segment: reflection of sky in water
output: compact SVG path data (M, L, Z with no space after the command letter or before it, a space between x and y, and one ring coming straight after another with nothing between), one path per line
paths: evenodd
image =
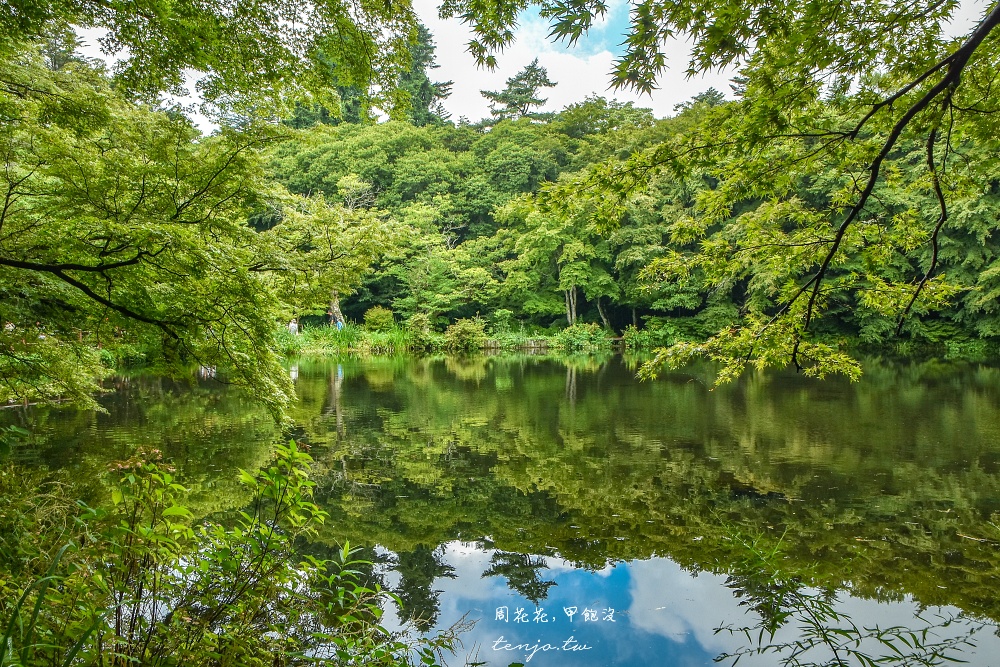
M548 623L496 621L496 607L507 606L512 620L516 609L522 606L531 620L537 607L531 601L509 590L503 577L481 577L490 566L491 553L457 542L446 545L443 560L454 568L455 579L437 578L434 587L442 592L438 627L448 627L466 615L477 623L474 628L462 635L464 646L454 661L459 664L468 656L470 662L480 661L492 667L506 667L512 663L524 663L530 650L493 650L494 643L502 636L505 644L548 645L562 647L568 638L592 648L584 651L538 650L527 664L548 667L632 667L656 665L675 667L706 667L717 664L713 659L721 653L739 650L743 636L714 631L720 626L751 624L752 620L726 585L726 576L707 573L692 574L665 557L617 564L596 572L576 569L561 559L547 558L548 569L540 572L545 579L556 581L538 607L557 620ZM910 601L885 604L844 596L837 610L849 615L859 627L913 624L918 607ZM989 627L974 636L978 648L960 655L971 666L990 667L999 663L1000 641ZM603 618L605 609L614 608L615 622L582 620L584 607L597 610ZM740 664L770 667L780 662L774 654L741 658ZM936 631L939 637L960 633L965 624L961 623ZM785 626L775 640L791 640L794 628ZM564 606L579 608L571 623L563 611ZM931 618L941 610L925 610L924 617ZM390 573L390 587L399 581ZM817 654L812 658L819 661L828 657Z

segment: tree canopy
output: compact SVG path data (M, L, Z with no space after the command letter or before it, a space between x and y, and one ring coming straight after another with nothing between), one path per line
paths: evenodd
M523 118L541 119L546 116L532 110L544 105L547 100L538 96L543 88L557 85L549 79L546 69L538 64L538 57L507 81L503 91L481 91L482 95L491 101L490 112L495 120Z
M196 86L205 99L229 111L234 109L241 113L273 110L306 95L326 99L335 85L357 85L367 89L374 84L382 90L382 100L391 108L398 74L409 65L408 43L416 39L416 22L409 2L386 3L381 0L354 2L289 2L258 0L237 3L151 0L139 3L90 3L71 0L17 1L0 7L0 56L18 52L26 42L41 39L68 25L105 30L99 41L103 51L118 58L114 67L117 86L147 100L155 100L159 93L184 88L186 73L192 71L201 76Z
M997 97L993 87L1000 61L1000 4L988 3L980 21L964 35L950 36L948 28L959 8L959 2L854 2L845 4L703 1L679 3L645 0L633 6L625 50L611 74L614 85L649 92L667 65L664 41L678 36L692 43L688 75L729 66L737 75L737 101L706 110L696 125L622 162L608 163L550 196L551 206L569 211L591 205L607 227L622 217L628 199L649 186L652 175L665 171L681 178L697 173L712 181L688 212L673 221L669 255L651 266L647 274L667 283L682 282L695 273L717 290L735 290L740 317L704 344L676 347L658 357L661 362L683 364L693 355L707 355L726 362L732 375L751 363L763 367L789 363L820 376L832 371L856 374L859 367L821 333L822 316L854 299L896 321L895 332L905 334L915 316L940 308L973 285L960 283L941 272L942 238L948 228L969 227L955 219L966 203L993 194L997 181L994 161L979 157L996 151ZM511 4L484 14L476 3L455 0L442 6L444 15L460 16L477 34L469 48L484 65L495 63L494 53L512 40L513 16L530 4L537 4L555 38L575 43L607 9L605 3L586 0ZM963 151L970 142L984 142L973 157ZM579 196L585 182L593 196Z
M48 70L37 47L2 63L8 88L0 97L1 206L0 221L0 401L26 401L65 398L92 405L91 394L109 359L139 353L161 371L175 372L192 363L223 369L229 380L249 387L254 395L280 413L292 388L274 350L275 323L305 310L325 308L331 290L349 291L388 244L382 214L321 200L293 197L265 177L260 150L281 137L281 126L254 126L203 137L182 114L139 106L122 97L101 70L81 61L68 61L59 70ZM270 211L267 225L255 230L248 221Z

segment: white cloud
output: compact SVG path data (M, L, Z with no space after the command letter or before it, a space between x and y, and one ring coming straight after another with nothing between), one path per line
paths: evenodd
M414 0L414 7L421 20L431 31L437 44L436 59L440 67L431 74L433 80L454 80L453 93L443 104L456 122L461 115L473 121L489 116L489 104L480 94L480 90L501 90L508 79L537 57L557 86L542 93L549 99L544 110L557 111L590 95L600 95L652 109L658 117L672 114L674 106L713 86L728 95L731 72L715 72L689 79L685 75L691 47L678 39L665 45L669 69L660 77L659 88L651 96L639 95L631 91L609 91L610 75L615 55L620 52L621 32L628 25L628 0L611 0L607 15L595 21L589 36L572 48L551 42L547 36L549 27L546 21L536 16L524 18L516 33L516 41L498 56L499 66L493 71L478 68L466 48L472 37L471 31L457 19L442 20L438 16L439 0ZM980 19L987 3L983 0L964 0L946 32L952 35L963 35ZM98 29L78 31L89 47L84 50L85 55L115 60L100 53L96 42L106 31ZM196 121L209 131L215 127L196 114ZM184 105L197 102L197 96L174 100ZM195 76L189 74L188 85L193 91Z
M609 14L595 26L588 41L572 49L553 43L547 38L548 24L539 18L524 20L517 30L515 42L498 56L499 66L493 71L478 68L466 48L473 35L458 19L441 20L437 13L438 0L415 0L414 6L421 19L433 34L436 44L436 59L440 67L431 74L433 80L454 80L452 95L443 104L452 114L452 121L464 116L474 121L489 116L489 104L480 94L480 90L501 90L508 79L537 57L557 86L542 92L549 99L545 110L557 111L569 104L579 102L590 95L599 95L650 108L660 117L672 114L674 106L711 87L729 93L730 73L715 73L690 79L683 75L689 60L690 47L677 39L666 46L669 68L660 79L660 88L650 96L642 96L630 91L609 91L615 50L621 40L613 27L625 25L627 8L624 2L612 3Z

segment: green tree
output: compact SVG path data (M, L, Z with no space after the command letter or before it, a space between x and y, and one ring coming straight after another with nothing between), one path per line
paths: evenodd
M598 96L586 97L583 102L571 104L554 116L553 121L558 125L560 131L573 138L580 138L597 134L605 134L627 128L645 128L651 126L654 121L652 111L648 109L635 108L632 102L623 103Z
M817 376L839 371L855 378L860 366L821 330L820 322L831 306L854 298L896 322L895 331L903 335L916 315L941 309L971 284L960 284L941 273L942 230L950 224L954 203L988 193L997 179L994 162L986 159L955 160L958 147L979 140L986 155L995 150L997 93L992 86L1000 67L1000 4L989 2L980 21L961 37L951 37L946 27L958 10L959 2L915 5L894 1L880 5L856 2L832 7L799 2L781 5L770 0L672 3L644 0L633 7L631 28L613 74L613 84L649 92L668 63L663 47L667 37L686 36L693 46L687 73L693 75L719 67L738 67L740 100L704 109L699 123L687 133L638 154L623 164L608 164L592 172L593 200L611 200L608 212L621 214L628 196L645 188L655 171L680 174L703 168L717 182L700 196L693 214L675 222L672 244L681 247L697 242L700 249L663 260L650 273L665 281L679 280L698 268L716 290L735 290L742 317L702 345L677 347L658 358L665 364L685 363L693 355L707 355L728 364L727 380L751 364L761 367L791 364ZM463 17L478 33L470 48L483 64L512 39L509 5L484 16L471 2L459 0L444 5L443 14ZM556 38L575 42L606 9L604 4L573 0L563 3L539 2ZM909 205L904 214L887 214L880 203L886 190L904 188ZM796 189L809 177L823 187L823 197L803 200ZM561 195L568 206L578 205L578 182ZM893 265L905 263L916 269L891 276ZM911 162L921 146L922 159Z
M355 177L341 177L336 199L293 197L265 177L261 151L286 134L280 126L252 126L204 137L179 113L155 111L122 98L101 71L82 61L68 62L53 72L36 49L23 55L18 63L4 61L10 89L0 93L0 108L7 121L0 128L2 206L0 220L0 402L66 399L93 406L91 394L111 361L123 356L141 356L164 373L186 373L189 363L218 368L230 381L250 388L254 396L280 414L293 390L275 352L275 323L299 312L326 312L327 305L356 288L370 265L393 246L399 233L386 214L373 207L372 188Z
M228 3L153 0L140 7L75 2L71 0L9 3L0 15L0 56L7 58L21 51L27 42L48 37L53 29L64 30L67 25L107 30L99 41L104 53L116 56L115 77L118 87L152 101L162 92L182 90L188 70L203 74L196 87L206 99L219 107L244 113L268 113L296 99L311 98L324 103L335 86L355 85L375 93L388 107L393 107L395 84L408 61L408 42L417 25L409 3L388 5L380 0L367 0L357 3L295 3L255 0L233 7Z
M447 98L451 93L452 81L444 82L432 82L428 71L439 67L434 60L434 43L432 35L423 24L418 24L416 38L410 46L411 67L400 76L399 88L409 94L410 109L407 116L415 126L441 123L450 116L441 105L441 101Z
M264 249L245 221L249 213L261 207L273 188L265 183L256 151L274 138L272 130L230 131L199 141L197 131L181 116L136 107L116 95L100 72L79 64L53 72L44 67L36 50L8 69L13 85L23 85L23 93L0 95L6 121L0 130L4 167L0 179L5 205L0 213L0 318L3 322L0 362L3 366L2 400L46 400L61 396L86 402L100 368L96 349L111 351L126 344L140 344L153 351L166 370L196 360L205 365L226 365L236 381L251 386L259 397L278 408L291 391L269 346L277 305L262 275L250 270Z
M517 232L511 235L511 258L501 262L505 277L502 289L515 301L521 301L526 312L543 313L564 313L568 326L574 326L581 314L583 297L593 300L603 323L611 328L601 302L601 298L618 296L618 287L610 271L611 251L607 240L602 238L593 222L586 215L568 216L534 207L530 199L524 198L513 202L506 211Z
M538 64L538 59L536 58L512 77L507 79L505 90L499 91L480 91L491 102L490 111L494 121L507 119L530 118L537 121L551 116L532 110L544 105L547 99L539 97L540 89L548 87L553 87L557 84L549 79L546 69Z
M308 199L292 197L281 212L279 222L260 233L261 240L270 246L271 257L265 257L251 269L268 274L276 296L281 301L288 317L304 314L324 314L328 309L339 311L339 298L348 296L360 285L372 266L385 255L392 252L403 239L403 229L385 213L373 207L375 196L370 185L353 176L345 176L338 181L339 202L328 202L321 194Z

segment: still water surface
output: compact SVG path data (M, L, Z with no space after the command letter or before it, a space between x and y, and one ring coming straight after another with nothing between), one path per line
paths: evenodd
M861 664L852 652L877 657L902 654L894 664L934 664L940 654L985 667L1000 665L1000 579L1000 370L934 363L896 365L871 361L861 383L816 382L788 373L755 375L713 392L709 367L640 384L630 363L619 358L543 362L532 358L305 360L290 368L300 396L291 432L282 432L243 395L209 380L179 384L153 378L122 378L103 402L108 414L54 409L3 412L0 419L29 426L33 434L12 453L25 462L68 469L85 482L141 444L157 446L178 466L198 514L232 511L246 501L233 472L265 463L273 443L288 436L311 444L319 500L332 516L313 549L323 554L347 539L375 563L371 576L400 595L401 605L387 610L390 625L411 619L422 629L447 626L465 617L476 621L458 658L501 667L516 663L556 666L712 665L718 656L745 653L740 665L815 664Z

